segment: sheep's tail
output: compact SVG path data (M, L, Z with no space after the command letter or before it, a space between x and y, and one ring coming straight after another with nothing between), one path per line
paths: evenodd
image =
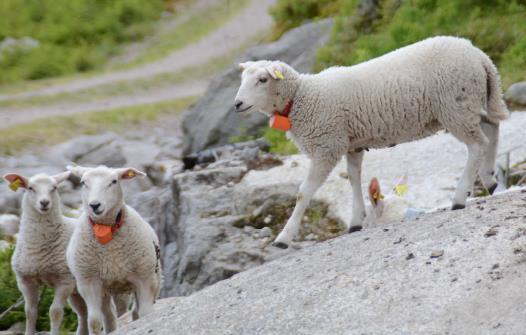
M506 119L509 115L509 112L505 103L503 100L501 91L500 78L496 67L488 56L484 53L483 61L483 65L486 72L486 82L487 88L486 92L487 96L487 108L486 110L487 114L486 116L489 121L495 124L497 124L502 120Z

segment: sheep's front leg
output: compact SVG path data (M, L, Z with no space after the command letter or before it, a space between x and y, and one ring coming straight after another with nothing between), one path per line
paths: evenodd
M25 308L26 324L25 335L33 335L36 330L36 323L38 315L39 291L39 286L37 282L31 277L17 277L17 284L19 289L22 293L24 298Z
M301 185L297 197L296 205L292 214L281 233L277 237L273 245L277 247L285 249L298 232L302 217L310 201L317 190L324 182L336 164L336 162L333 163L326 160L321 160L317 159L311 161L307 177Z
M140 277L131 278L130 280L133 284L135 288L136 305L137 309L138 319L152 312L155 299L156 290L155 289L155 281L156 283L155 273L146 278L138 278Z
M68 298L72 293L74 289L74 284L72 283L58 284L54 289L54 298L52 303L50 307L49 313L51 322L51 335L60 335L60 327L63 317L64 311L64 307Z
M350 180L351 185L353 194L352 215L349 233L355 232L361 230L363 221L366 215L365 206L362 192L361 177L361 169L364 153L363 151L359 152L351 152L346 155L348 175Z
M78 281L78 290L85 302L87 306L88 312L88 326L90 335L97 335L101 334L103 323L102 302L103 292L102 283L98 280L92 280L90 281Z

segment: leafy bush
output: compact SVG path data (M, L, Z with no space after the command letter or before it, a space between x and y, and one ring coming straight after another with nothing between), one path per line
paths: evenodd
M10 264L14 248L8 248L0 252L0 314L16 302L21 295L17 288L16 279ZM49 308L53 299L53 291L48 288L41 295L41 299L38 310L37 330L49 330L50 325L49 318ZM24 322L25 318L24 307L22 305L7 314L0 322L0 330L8 329L12 325L19 322ZM62 329L70 331L74 331L77 325L75 313L68 307L66 307L62 325Z
M0 52L0 84L23 79L36 79L56 76L68 73L88 71L100 65L102 61L115 53L118 44L140 39L151 30L153 22L158 19L168 0L51 0L1 0L0 5L0 42L9 37L17 40L28 36L38 41L39 46L15 52Z
M331 39L327 46L319 50L317 69L333 65L353 65L431 36L442 35L452 35L470 38L474 44L486 52L496 63L501 73L505 87L514 82L526 79L526 0L379 0L379 9L376 17L365 17L359 0L344 0L322 1L323 8L331 8L330 11L317 10L313 11L309 9L309 1L289 0L280 0L272 15L277 20L276 27L290 28L314 17L336 14L336 20Z

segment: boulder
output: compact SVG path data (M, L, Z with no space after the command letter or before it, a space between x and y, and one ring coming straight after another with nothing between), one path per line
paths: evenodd
M210 147L222 145L228 143L233 136L246 135L257 135L262 127L267 124L267 118L259 113L252 113L248 115L240 115L234 111L233 101L240 84L240 75L238 63L243 61L264 59L285 61L301 72L311 72L314 64L316 50L328 40L332 21L328 19L306 24L288 32L278 41L250 48L236 63L220 75L213 79L203 97L191 108L184 115L183 121L184 141L184 153L196 152Z
M522 81L524 82L519 82L514 84L509 87L505 93L505 97L506 101L512 104L526 106L526 81Z
M435 334L522 334L526 326L524 275L526 271L526 228L524 218L525 190L483 199L469 205L465 210L437 212L425 215L416 221L394 222L350 234L290 253L274 261L238 274L187 297L161 300L156 304L154 312L116 331L115 334L173 334L175 328L181 334Z

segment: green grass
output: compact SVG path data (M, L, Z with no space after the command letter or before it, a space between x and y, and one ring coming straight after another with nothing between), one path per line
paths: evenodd
M290 0L279 0L278 5L273 12L277 27L292 27L310 19L335 15L336 20L330 42L318 52L317 66L318 70L334 65L353 65L431 36L442 35L452 35L465 37L471 39L475 45L489 54L500 70L504 88L515 82L526 79L526 2L522 0L405 0L380 0L380 10L377 17L368 19L358 15L360 0L343 0L323 1L317 10L307 10L312 1Z
M176 100L121 108L104 111L90 112L67 116L60 116L40 119L30 123L19 125L4 129L0 129L0 156L13 155L31 146L51 145L82 134L95 134L104 131L110 131L121 132L148 122L154 122L163 116L177 114L195 101L195 96Z
M16 47L7 52L2 52L0 59L0 84L10 83L22 80L33 80L61 76L65 74L90 71L97 68L117 52L120 45L140 40L153 31L154 23L159 19L162 12L170 8L168 0L114 0L110 1L80 0L27 1L23 0L1 0L0 5L0 41L8 37L18 38L31 37L39 42L38 47L32 48Z
M121 65L120 68L126 68L154 61L168 55L175 50L180 49L202 38L217 29L234 16L250 1L247 0L222 0L217 4L203 8L202 10L186 19L174 29L170 31L163 32L153 38L154 42L150 45L135 59L132 62Z

